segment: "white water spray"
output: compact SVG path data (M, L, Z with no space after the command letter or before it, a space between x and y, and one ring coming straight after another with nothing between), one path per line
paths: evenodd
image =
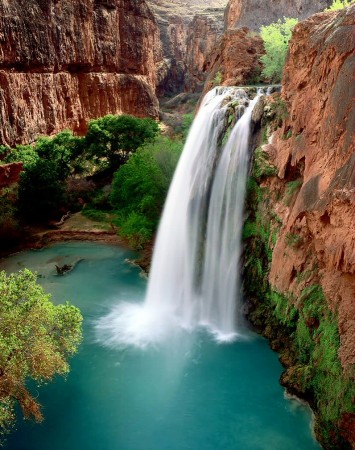
M249 136L252 112L258 97L249 103L246 93L242 89L228 88L216 88L207 94L191 129L169 191L158 232L153 258L146 299L143 304L121 304L97 324L98 333L106 343L116 345L131 345L142 347L163 341L170 333L182 328L189 329L202 326L208 329L221 341L233 340L238 334L237 308L240 297L240 274L239 263L241 251L241 234L243 222L243 209L249 157ZM226 144L221 151L221 135L225 126L226 114L231 102L238 103L237 109L242 116L234 127Z

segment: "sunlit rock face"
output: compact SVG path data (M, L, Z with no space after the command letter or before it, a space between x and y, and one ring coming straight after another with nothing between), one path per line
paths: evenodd
M158 117L158 102L155 95L156 77L156 67L161 59L161 52L159 31L154 17L144 0L29 0L25 2L18 0L0 0L0 142L11 145L21 142L32 142L39 134L50 134L67 127L81 133L85 131L88 120L110 113L131 113L138 116Z
M273 207L284 223L273 253L270 276L271 285L279 292L292 292L296 297L304 286L293 275L298 272L314 273L314 267L319 275L318 283L322 286L331 310L337 314L341 341L339 356L344 369L355 363L355 252L354 214L355 196L355 110L354 106L355 88L354 78L355 68L354 40L355 22L355 6L336 12L317 14L296 26L291 43L283 80L282 95L287 107L288 114L281 128L276 132L270 145L266 148L284 183L299 180L300 189L292 204L288 206L280 203ZM298 246L287 245L287 238L290 234L298 236Z
M228 0L190 0L189 2L181 0L147 0L158 22L161 36L164 58L158 67L158 85L157 94L161 96L179 93L183 90L191 92L200 90L206 75L202 70L205 59L214 44L223 31L224 21L224 12Z
M258 31L261 25L267 25L285 17L293 17L302 20L313 14L324 10L333 1L329 0L268 0L264 1L254 0L229 0L225 16L226 22L225 29L247 27L251 30Z

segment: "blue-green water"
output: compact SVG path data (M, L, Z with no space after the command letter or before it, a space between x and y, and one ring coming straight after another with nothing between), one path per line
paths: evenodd
M313 450L321 448L312 438L310 425L311 415L308 409L297 402L285 399L283 390L278 381L282 369L276 354L270 350L265 340L252 334L247 339L226 345L217 344L207 335L200 333L178 335L162 347L145 350L107 348L98 343L94 325L96 320L106 314L118 301L142 301L147 283L139 274L139 269L124 261L133 255L121 248L91 243L64 243L39 251L23 252L0 263L0 267L12 272L25 266L41 274L40 281L52 295L55 302L70 301L81 308L84 316L84 340L79 352L71 361L71 371L66 381L58 377L55 382L38 388L39 400L43 407L45 422L37 424L19 419L16 432L9 437L6 448L10 450L257 450ZM69 263L84 258L72 272L62 277L56 275L54 264Z

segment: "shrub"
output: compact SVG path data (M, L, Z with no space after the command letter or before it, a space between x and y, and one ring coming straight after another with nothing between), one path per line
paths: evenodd
M303 183L303 179L296 179L298 180L291 181L286 184L286 189L285 191L284 204L289 207L295 195L300 189Z
M331 6L328 8L324 10L326 11L330 11L339 10L349 6L355 3L354 0L333 0L333 2Z
M285 237L285 241L287 246L297 248L301 246L303 242L303 240L301 236L297 234L293 233L287 233Z
M288 43L292 35L292 30L298 22L298 19L288 18L284 18L283 22L280 20L267 26L261 26L261 36L263 40L266 54L260 57L260 59L264 66L262 73L263 76L273 82L277 83L281 81L284 66L288 49Z
M221 71L217 71L215 75L213 80L213 84L214 86L218 86L221 85L223 77L222 78L222 74Z
M259 180L264 177L268 177L270 176L277 175L278 171L277 167L276 167L269 162L269 155L265 152L259 147L255 150L254 155L253 170L253 174L257 180Z

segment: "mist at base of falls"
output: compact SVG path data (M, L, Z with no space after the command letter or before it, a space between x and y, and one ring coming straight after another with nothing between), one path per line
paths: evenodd
M98 338L107 345L116 346L131 345L142 348L163 342L180 329L192 331L197 328L204 328L211 333L218 342L230 342L243 335L243 318L240 311L241 305L240 272L241 238L245 192L250 155L249 140L252 112L259 96L250 101L244 90L236 88L215 88L206 95L192 126L170 187L160 224L155 245L147 293L144 303L140 305L125 303L119 305L96 323ZM223 137L232 104L236 107L237 120L226 143L222 145Z

